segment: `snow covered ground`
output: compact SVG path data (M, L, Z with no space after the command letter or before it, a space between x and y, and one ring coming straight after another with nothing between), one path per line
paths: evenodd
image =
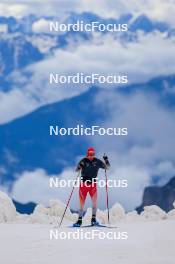
M108 228L92 227L79 229L67 227L77 220L77 215L71 213L69 209L66 214L65 219L61 228L54 228L60 222L60 218L66 206L59 201L53 200L50 201L50 207L46 208L39 204L32 215L21 215L17 213L11 199L4 193L0 192L0 263L5 264L62 264L73 263L77 264L81 263L85 264L90 262L94 263L109 264L115 263L124 264L175 264L175 208L167 214L158 207L153 205L145 208L143 213L139 215L134 211L126 214L123 208L120 204L114 205L110 210L111 223L119 228ZM100 222L105 224L107 220L107 211L98 211L97 215ZM89 224L91 216L91 211L89 208L84 218L84 225ZM85 239L76 239L79 233ZM95 239L88 239L90 234L91 238L96 233ZM99 239L103 237L106 239ZM112 237L117 239L110 239Z
M0 254L0 263L5 264L51 264L82 263L87 264L91 262L105 264L113 263L128 264L175 264L175 221L171 220L165 220L167 221L149 222L120 223L119 231L128 231L128 240L102 240L98 239L92 240L63 240L57 239L50 240L49 236L51 225L27 224L0 224L0 243L1 247ZM76 232L76 229L72 229L63 227L61 230L66 232L71 231ZM89 231L89 228L84 228L83 232ZM110 229L103 229L107 233Z

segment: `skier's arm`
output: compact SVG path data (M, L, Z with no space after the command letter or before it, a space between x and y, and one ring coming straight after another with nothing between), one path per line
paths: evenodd
M76 172L77 172L83 168L84 167L84 163L83 158L78 164L76 168Z
M100 168L105 169L109 169L110 165L108 158L104 153L104 157L103 155L104 162L101 160L99 160L100 164L99 163L100 167Z

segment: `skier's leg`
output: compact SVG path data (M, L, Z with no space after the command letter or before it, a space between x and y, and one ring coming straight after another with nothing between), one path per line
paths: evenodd
M93 187L92 185L91 191L90 189L89 193L91 197L92 203L92 215L91 224L94 225L98 225L98 223L96 219L97 203L97 190L96 183Z
M93 189L92 193L91 191L90 194L92 202L92 216L96 216L97 206L97 189L95 189L97 188Z
M85 202L87 195L87 191L88 193L87 187L85 185L81 185L83 186L80 186L79 191L79 216L82 217L83 215L83 211Z
M85 185L84 187L84 184L81 183L79 190L79 205L80 203L79 208L79 216L78 221L72 226L76 227L80 227L82 224L83 211L86 198L87 194L87 190Z

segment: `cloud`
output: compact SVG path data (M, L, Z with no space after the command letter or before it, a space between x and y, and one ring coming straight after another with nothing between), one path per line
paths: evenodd
M159 99L153 94L145 94L141 91L127 96L117 94L111 91L107 94L105 91L95 99L97 106L109 109L107 121L102 124L105 127L128 127L128 136L118 138L116 137L97 137L93 138L93 143L98 151L98 154L105 152L108 153L112 166L109 175L117 177L123 175L128 181L129 186L125 197L122 192L117 192L118 199L123 202L126 208L132 208L132 209L141 203L141 197L145 187L153 184L154 175L157 179L157 185L164 185L175 173L175 158L174 154L175 144L174 138L175 130L175 125L173 120L175 119L175 113L173 109L168 109L159 103Z
M101 123L102 127L128 127L128 136L120 137L95 137L91 138L91 145L95 146L97 153L97 157L102 158L104 151L108 154L111 164L111 168L107 173L109 179L120 180L128 180L128 188L109 188L110 207L116 202L120 202L126 210L132 210L141 204L144 188L154 183L154 177L156 177L157 184L161 186L167 183L174 174L175 170L175 159L174 155L175 143L174 139L175 129L174 118L175 120L175 113L173 109L168 109L162 105L154 94L145 94L141 91L130 95L122 95L116 92L103 90L96 99L96 105L100 107L105 106L109 111L107 121ZM12 194L14 198L22 202L27 202L31 200L37 202L41 202L47 205L49 199L54 198L60 199L66 203L71 192L71 188L50 189L48 176L56 176L62 179L75 179L76 173L74 173L74 168L67 168L59 175L48 175L45 171L40 169L30 172L23 172L14 184ZM105 210L106 204L106 197L105 188L99 188L98 193L98 207ZM77 188L71 202L71 207L78 210L78 191ZM99 179L105 179L103 170L99 170ZM86 208L91 205L90 199L87 199ZM30 188L31 192L26 191Z
M72 189L71 187L61 188L50 188L50 177L58 177L61 179L67 180L70 179L74 180L75 178L75 174L74 169L68 168L59 175L47 175L47 173L42 169L37 169L34 171L25 171L20 175L18 175L18 179L15 182L12 189L11 194L11 195L14 199L23 203L28 203L26 202L32 201L37 203L41 203L45 205L49 205L49 200L52 199L60 199L65 203L67 203L70 194ZM74 194L71 201L71 207L78 209L78 188L75 188Z
M41 203L47 206L49 205L49 199L59 199L66 204L72 191L72 187L56 188L50 188L49 181L51 177L58 177L62 180L75 180L76 174L73 168L66 169L59 175L49 175L42 169L37 169L34 171L24 171L22 174L18 175L18 179L15 181L10 195L14 199L22 203L27 203L31 201L37 203ZM147 171L143 169L139 169L133 166L127 166L125 167L112 168L112 172L108 171L108 179L117 181L125 179L128 181L128 188L109 188L109 203L110 207L117 202L120 202L124 206L126 210L130 210L134 208L141 203L142 196L145 183L149 184L149 175ZM106 192L105 187L98 187L98 208L102 209L106 209ZM75 210L78 210L79 208L78 188L76 186L70 203L70 207ZM86 200L85 209L91 206L91 201L89 195ZM100 169L99 178L101 180L105 180L104 171Z
M69 13L73 11L76 11L76 5L78 2L77 3L72 0L59 0L55 2L53 1L42 0L34 1L13 0L9 0L8 3L4 1L1 1L0 6L0 15L7 17L12 16L17 18L21 18L25 16L33 14L37 16L51 16L62 17L66 16L67 11Z
M31 65L23 71L30 72L32 77L28 80L22 76L23 73L13 73L13 79L15 78L16 82L21 84L22 80L24 79L23 89L19 89L16 87L9 92L1 92L0 95L1 102L0 109L1 114L0 121L1 124L12 120L16 117L21 116L32 111L38 107L44 105L58 101L78 95L86 91L91 86L86 84L82 85L75 84L55 85L49 85L49 74L53 72L65 75L71 75L80 72L86 74L96 73L108 75L110 74L117 75L128 75L129 84L145 82L155 77L174 74L175 70L175 47L172 39L167 39L162 33L158 32L145 35L141 33L140 34L137 42L126 44L124 45L112 37L108 36L100 37L102 36L95 35L92 42L85 42L80 39L80 43L73 43L71 42L65 50L58 49L51 55L42 61ZM109 85L98 85L104 88L112 88L115 86Z
M1 100L0 109L0 114L1 112L0 120L0 124L2 124L22 116L32 111L38 107L39 105L37 101L29 95L24 92L24 91L18 89L14 89L6 93L4 92L0 92L0 102Z
M49 35L43 34L38 34L36 35L32 35L27 37L27 40L42 53L46 55L49 54L50 51L57 46L57 38ZM42 32L42 25L41 28L35 29L39 31L38 32L41 30Z
M28 14L28 7L24 4L19 4L21 3L17 4L13 3L12 4L6 3L0 3L0 16L7 17L8 17L12 16L17 18L21 18L26 15Z
M32 201L34 202L48 204L50 198L53 197L53 199L56 195L56 189L52 192L50 188L49 187L49 178L45 171L41 169L37 169L37 170L30 172L26 171L24 172L20 175L18 175L18 179L14 184L12 192L12 197L16 200L25 203Z
M175 175L175 165L174 161L166 161L166 160L161 162L156 166L155 166L154 170L154 174L159 176L160 177L159 181L159 185L163 185L166 184L169 179L174 175Z
M52 15L61 16L65 13L76 12L92 12L97 14L100 16L108 18L116 18L123 14L131 13L135 16L136 15L146 14L150 18L167 22L173 25L175 24L174 22L175 10L174 0L139 0L141 1L133 0L128 0L124 1L120 0L110 0L112 1L104 0L98 0L94 1L84 0L79 1L77 0L71 0L67 1L65 0L51 1L45 0L31 1L9 0L8 4L2 1L0 10L2 14L17 16L26 14L26 10L28 14L45 15ZM7 12L3 13L4 9Z
M100 14L103 16L116 17L122 14L127 13L131 13L135 15L138 15L145 14L152 19L160 20L161 21L165 21L173 25L175 24L174 21L175 9L174 0L168 0L170 1L162 0L141 0L139 1L135 0L121 1L123 0L115 1L110 1L110 2L106 0L100 1L102 0L98 0L94 2L93 7L89 5L90 10L94 9L96 13ZM83 4L84 8L88 8L88 4L86 0L84 0L82 6Z
M43 18L39 20L38 20L32 24L32 31L36 33L42 32L46 33L44 32L49 32L49 20L47 20Z
M70 168L65 170L59 175L49 175L42 169L37 169L34 171L24 171L22 174L18 175L18 179L15 181L10 195L14 199L22 203L26 203L32 201L36 203L41 203L47 206L49 205L49 199L59 199L66 204L70 196L71 190L72 192L72 187L68 187L50 188L50 177L59 177L60 180L75 180L77 173L74 172L74 168ZM121 202L123 205L128 205L126 197L136 189L130 186L129 192L124 188L109 188L110 202L110 207L117 202ZM105 187L98 187L98 208L102 209L106 209L106 194ZM79 210L79 196L78 192L79 188L76 186L70 203L70 207L75 210ZM141 200L142 192L142 188L139 189L140 185L142 186L142 182L143 181L139 180L140 184L137 187L138 192L131 196L130 203L130 208L127 206L127 210L133 207L138 201L138 195ZM121 169L116 171L115 170L115 174L110 175L110 179L117 179L117 175L121 179L126 177L128 171L125 169ZM135 171L134 167L130 169L130 176L140 179L140 172ZM85 208L86 210L91 204L91 200L89 196L88 196L86 201ZM105 180L104 171L101 170L99 178ZM141 171L143 177L149 178L145 172Z

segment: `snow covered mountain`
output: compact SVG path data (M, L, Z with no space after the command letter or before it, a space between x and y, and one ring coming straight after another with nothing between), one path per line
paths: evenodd
M27 40L23 35L19 34L14 34L16 35L5 37L1 36L0 41L0 84L1 90L5 91L9 91L15 80L11 79L9 81L9 74L16 70L20 70L30 64L38 61L43 59L43 55L38 49L38 48L33 45L32 45L31 41Z
M0 36L0 90L6 92L7 92L17 87L19 89L24 89L24 86L30 78L30 73L26 73L25 69L30 65L37 63L35 62L43 61L50 56L57 50L62 49L66 50L70 46L75 46L77 47L87 42L92 43L96 41L94 34L82 32L68 32L56 35L48 31L44 32L43 28L37 32L34 29L36 24L44 23L48 23L52 20L57 19L56 17L39 17L32 15L30 15L19 19L12 17L0 17L0 30L2 30L2 34ZM63 22L68 23L72 23L78 20L89 23L97 20L104 24L111 23L128 23L129 27L127 32L122 32L122 34L115 33L113 36L117 41L121 42L124 47L126 43L133 42L137 42L141 31L145 34L156 32L163 32L167 38L173 37L174 29L165 22L155 21L150 20L147 16L143 15L134 18L131 14L122 15L119 19L104 19L93 13L84 12L80 14L76 13L70 13L68 17ZM20 73L20 77L21 81L16 77L15 73ZM102 32L101 35L110 35L111 33ZM24 78L25 84L23 81Z
M38 17L31 15L21 19L0 17L0 28L4 27L6 29L0 37L0 69L1 85L0 89L6 90L8 86L10 90L10 84L5 82L6 76L15 70L23 68L30 64L43 59L53 51L53 49L61 48L65 48L68 44L70 40L78 44L79 39L86 41L94 37L92 34L83 32L69 32L56 36L54 34L47 32L43 32L42 27L40 32L33 31L33 26L41 20L50 21L56 19L56 17ZM74 23L78 20L88 23L95 21L99 21L104 24L113 23L128 23L129 27L129 31L118 35L117 38L121 38L121 40L125 42L132 41L136 41L137 37L137 32L141 30L146 33L158 31L167 33L172 31L172 28L163 22L152 21L144 15L134 18L133 18L131 14L124 15L119 19L104 19L92 13L85 13L79 14L73 13L63 22L68 23Z
M119 19L115 19L113 18L109 19L103 18L93 13L87 12L79 13L75 13L73 12L69 14L69 16L63 21L61 22L66 23L75 23L79 20L80 21L84 21L84 23L90 23L96 21L98 21L106 25L107 23L125 24L125 23L129 24L129 29L133 31L142 30L145 32L151 32L149 31L159 30L163 32L164 32L170 29L170 26L165 22L157 21L153 21L145 15L144 14L137 17L133 17L133 15L128 13L129 14L122 15ZM7 27L7 32L5 33L13 33L20 32L24 34L30 34L33 32L33 28L32 28L34 24L42 19L49 21L59 19L59 17L51 16L38 17L33 15L29 15L31 16L24 17L20 19L19 19L12 17L0 17L0 25L6 25Z
M155 21L151 21L146 15L142 15L138 17L130 23L129 30L133 32L136 32L138 30L142 30L144 32L151 32L156 30L161 32L165 32L169 30L169 27L167 23Z

